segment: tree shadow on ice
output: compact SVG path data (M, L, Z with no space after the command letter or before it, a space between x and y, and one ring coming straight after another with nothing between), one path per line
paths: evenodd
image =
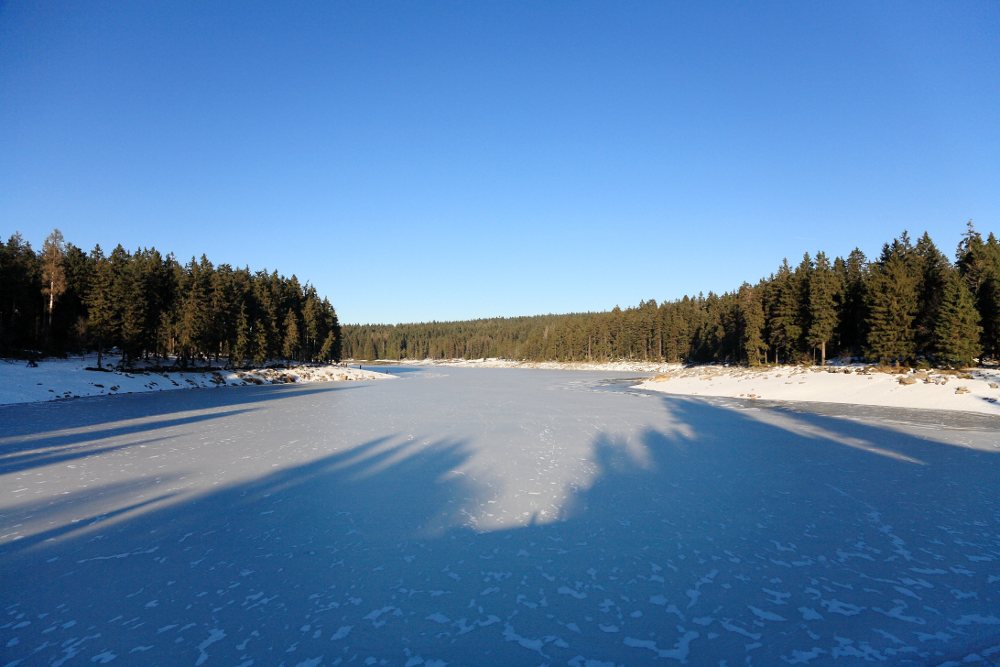
M21 514L26 517L44 519L48 516L57 517L66 513L68 506L72 506L75 517L72 521L57 520L49 522L53 527L16 539L6 536L0 542L0 562L10 553L17 553L23 556L29 556L38 545L53 543L71 536L81 539L87 534L98 534L101 522L114 521L125 516L151 508L174 497L177 493L167 492L151 497L140 495L141 500L130 503L137 486L147 486L132 483L109 485L102 490L102 501L109 495L119 495L126 499L114 510L109 511L99 510L89 507L94 499L87 494L81 493L70 494L54 503L31 504L27 507L19 509Z
M344 390L349 387L312 387L263 386L199 391L197 396L188 395L188 390L130 396L126 401L114 396L54 403L43 403L27 406L14 406L22 417L0 426L0 474L14 473L168 439L206 422L237 417L255 410L255 404ZM136 441L133 435L158 432L157 437ZM100 401L100 409L96 409L93 401Z
M744 654L766 664L833 659L923 664L967 655L1000 643L1000 568L1000 504L996 495L997 453L946 444L931 430L922 438L900 429L781 409L767 410L720 408L700 400L661 399L674 427L647 431L641 437L650 460L625 474L607 474L609 470L628 467L621 454L623 447L598 443L598 451L606 450L600 481L583 497L576 514L600 525L613 524L621 514L664 536L660 552L667 556L665 578L678 584L667 598L684 617L686 631L701 635L691 645L692 653L740 660Z
M467 516L483 504L483 491L461 474L476 443L382 437L301 465L105 525L101 530L8 552L0 563L0 586L6 591L0 639L11 658L45 662L68 655L85 663L108 652L133 663L278 664L435 664L631 664L719 662L765 664L845 661L926 665L999 645L1000 509L995 493L997 455L922 439L895 429L780 410L738 410L695 400L662 399L662 415L630 432L601 432L590 445L594 476L565 502L558 521L532 521L487 532L469 529Z
M241 638L243 649L228 645L225 657L214 656L222 665L247 652L272 665L284 660L287 640L314 616L343 608L355 611L395 587L435 538L460 520L461 507L474 503L475 493L455 471L466 461L465 443L444 440L426 444L394 438L381 438L248 482L142 512L123 495L121 510L103 514L101 522L85 521L89 529L77 533L75 525L57 525L35 537L10 544L0 551L0 589L5 590L0 635L8 658L49 663L61 657L76 657L84 663L107 650L133 663L198 662L206 630Z
M73 399L25 404L0 405L0 448L6 449L9 445L23 439L35 442L51 439L58 445L66 436L57 432L63 425L70 424L76 429L99 429L100 425L130 420L140 420L178 413L204 412L300 397L352 390L365 386L359 383L346 384L338 383L311 383L236 387L202 388L128 394L82 397ZM119 426L105 427L111 431Z
M592 486L574 495L558 523L517 528L472 539L469 551L481 552L492 542L519 585L497 609L514 609L504 620L506 640L539 653L538 661L571 662L577 657L619 664L638 664L663 660L765 664L821 662L923 664L1000 654L1000 505L996 492L998 454L947 444L898 429L785 410L732 409L697 400L662 398L667 420L627 436L601 434L592 445L597 471Z
M189 426L211 420L237 416L247 413L249 409L185 416L181 418L145 421L102 429L55 434L34 439L13 438L0 440L0 475L27 471L40 466L46 466L109 453L128 448L146 446L168 440L176 436L166 435L136 440L132 435L163 430L179 426Z

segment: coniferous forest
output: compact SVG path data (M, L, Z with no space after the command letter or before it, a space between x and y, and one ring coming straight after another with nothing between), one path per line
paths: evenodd
M340 359L341 333L336 313L327 298L320 298L313 286L270 272L212 264L204 255L185 264L152 248L127 252L120 244L107 256L98 245L89 254L64 240L60 231L54 230L37 253L17 232L0 245L0 355L26 357L96 350L100 367L105 352L114 348L121 353L120 364L126 368L139 361L185 367L196 364L217 363L233 367L264 364L273 361L327 361Z
M769 363L823 363L832 356L849 357L885 364L930 364L952 367L970 366L980 360L1000 358L1000 243L991 232L985 240L970 221L952 263L925 233L914 243L906 232L883 247L879 257L870 260L857 248L846 257L829 258L824 252L805 256L795 266L785 260L771 276L721 295L712 293L660 303L650 300L623 310L617 307L608 312L394 325L344 326L343 355L357 359L490 358L573 361L638 360L660 362L725 362L758 365Z
M53 232L37 252L17 233L0 246L0 353L10 357L117 349L124 367L143 359L184 367L208 361L235 367L279 361L331 361L343 357L363 359L430 359L498 357L524 360L603 361L624 359L661 362L820 363L833 356L848 356L886 364L921 363L958 367L1000 357L1000 243L992 232L985 239L970 222L951 262L925 233L914 243L906 232L883 246L880 255L871 261L857 248L845 258L806 254L795 266L785 260L771 276L720 295L711 293L659 303L653 300L605 312L390 325L339 325L335 309L309 285L271 272L213 264L204 256L184 264L151 248L128 252L119 245L107 256L98 245L88 254Z

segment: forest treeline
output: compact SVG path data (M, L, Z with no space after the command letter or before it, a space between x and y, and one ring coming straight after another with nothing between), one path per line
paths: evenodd
M204 255L185 264L152 248L129 252L120 245L106 255L99 245L88 253L65 241L60 231L54 230L37 253L17 232L0 245L0 355L18 356L98 351L100 366L104 352L115 347L121 354L120 364L126 368L140 359L186 367L197 361L217 362L234 368L273 361L327 361L340 359L341 335L337 314L327 298L320 298L313 286L270 272L212 264Z
M914 243L906 232L883 246L880 256L870 262L860 249L832 260L823 252L805 256L794 267L785 260L771 276L722 295L712 293L660 303L651 300L623 310L617 307L608 312L394 325L352 325L343 327L343 354L347 359L506 358L522 360L601 361L625 359L661 362L824 363L829 356L849 356L886 364L925 363L955 367L971 366L979 359L1000 357L1000 244L991 232L985 240L970 221L952 263L925 233Z

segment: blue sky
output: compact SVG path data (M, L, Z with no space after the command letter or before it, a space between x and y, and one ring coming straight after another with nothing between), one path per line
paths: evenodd
M54 226L79 247L154 246L184 259L204 253L213 261L296 274L332 300L343 322L397 322L596 310L712 290L722 293L771 273L785 256L796 263L804 251L844 255L857 245L870 256L906 228L915 236L926 230L950 257L969 218L983 231L1000 230L1000 8L997 2L902 3L494 2L308 3L142 2L0 3L0 235L20 231L36 248Z

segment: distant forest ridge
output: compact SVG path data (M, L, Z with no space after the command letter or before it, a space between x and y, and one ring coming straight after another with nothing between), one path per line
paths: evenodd
M663 362L727 362L754 365L769 363L824 363L829 356L849 356L885 364L931 364L964 368L979 360L1000 358L1000 244L992 232L984 239L970 221L952 262L937 248L926 232L914 243L906 232L884 245L878 258L870 262L860 249L832 260L821 250L813 257L807 253L795 267L786 260L767 278L720 295L712 293L660 303L650 300L624 310L617 307L607 312L393 325L344 325L342 351L346 359L505 358L522 360L603 361L624 359Z
M204 256L182 265L171 254L163 255L154 248L126 251L120 244L107 256L98 244L89 254L66 241L57 229L50 234L38 253L16 232L0 248L0 354L11 356L97 351L100 366L104 350L118 348L125 368L137 360L162 361L185 367L200 359L238 368L250 363L261 365L271 361L327 361L340 359L341 331L334 307L310 285L264 270L254 272L226 264L214 265Z

